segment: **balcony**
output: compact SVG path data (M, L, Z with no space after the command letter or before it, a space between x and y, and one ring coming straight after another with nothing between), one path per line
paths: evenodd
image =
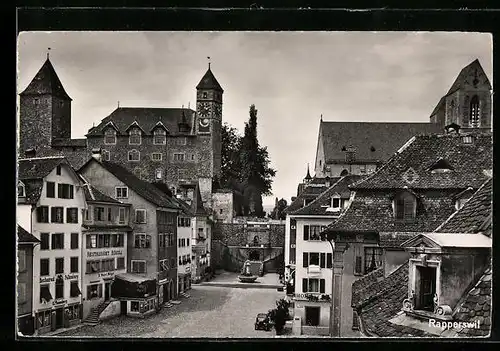
M321 273L321 269L319 265L309 265L307 271L309 275L319 275Z

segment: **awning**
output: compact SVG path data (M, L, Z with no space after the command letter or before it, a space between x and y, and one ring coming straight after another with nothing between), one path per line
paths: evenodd
M48 286L41 286L41 299L46 301L47 302L51 301L53 298L51 294Z
M81 292L78 286L78 284L71 284L70 289L70 295L71 297L75 297L81 294Z

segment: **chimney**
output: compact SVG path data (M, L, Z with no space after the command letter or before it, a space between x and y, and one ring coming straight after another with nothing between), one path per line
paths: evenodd
M26 149L25 152L25 158L32 158L36 157L36 152L35 148L29 148L31 149Z
M101 153L101 149L99 148L95 149L92 149L92 157L95 159L100 162L102 160Z

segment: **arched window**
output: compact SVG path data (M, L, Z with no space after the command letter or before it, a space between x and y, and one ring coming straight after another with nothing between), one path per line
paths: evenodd
M348 170L346 169L344 169L340 174L341 177L346 176L349 174Z
M23 182L21 181L19 181L18 184L18 197L25 197L25 186Z
M409 192L405 191L397 195L394 201L394 215L397 220L411 220L415 219L416 215L416 208L417 200L415 196Z
M130 130L129 135L129 144L132 145L140 145L141 143L141 130L138 128L134 128Z
M474 95L471 99L470 103L469 118L469 125L472 127L477 127L479 126L480 118L480 108L479 99L477 95Z
M137 150L133 149L128 152L128 161L140 161L140 152Z
M106 129L104 137L104 144L108 145L112 145L116 144L116 130L112 128L107 128L109 129Z
M156 145L165 145L166 143L166 132L164 129L160 128L156 128L154 131L153 144Z

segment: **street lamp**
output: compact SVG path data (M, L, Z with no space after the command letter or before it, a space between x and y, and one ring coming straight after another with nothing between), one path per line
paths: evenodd
M329 329L329 333L331 337L336 337L340 336L340 330L336 330L334 326L334 313L335 309L334 298L334 282L335 276L334 272L335 250L335 244L334 237L333 233L324 231L320 233L320 237L322 241L328 241L330 245L332 250L331 267L332 271L331 284L332 286L331 291L331 295L330 316ZM349 244L347 244L342 252L343 253L349 248Z

